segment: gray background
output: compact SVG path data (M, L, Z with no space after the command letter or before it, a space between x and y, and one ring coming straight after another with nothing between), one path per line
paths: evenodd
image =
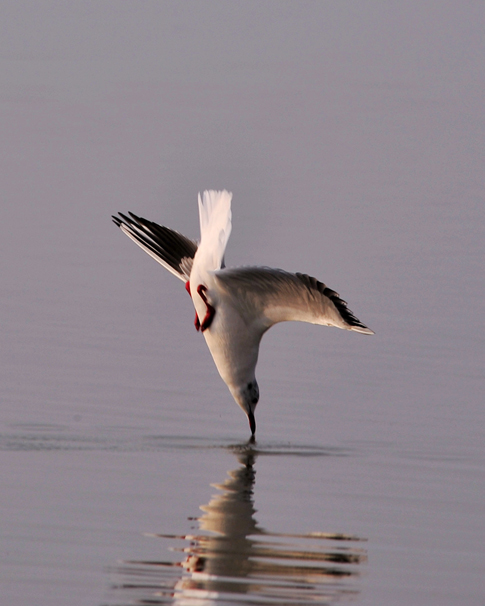
M368 561L354 598L361 604L483 604L484 478L483 333L485 5L481 2L34 2L4 2L0 8L0 155L2 218L0 225L1 401L0 431L5 589L2 604L103 603L112 599L108 570L117 560L169 556L143 532L188 532L187 516L193 516L236 462L228 447L249 437L246 421L218 376L203 339L193 328L193 308L181 284L138 249L109 222L111 213L129 210L194 237L198 237L197 192L209 187L233 191L233 229L226 256L227 265L262 264L312 274L339 292L359 318L377 332L375 338L295 323L275 326L264 338L257 373L261 394L258 415L258 445L264 453L281 448L336 449L347 457L260 457L255 497L260 525L282 532L341 531L367 538Z

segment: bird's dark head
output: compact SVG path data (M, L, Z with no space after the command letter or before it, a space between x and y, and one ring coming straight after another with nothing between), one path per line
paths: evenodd
M245 386L243 390L244 398L253 412L259 400L259 387L256 379L251 380L253 381L248 382Z
M244 411L248 417L252 435L254 435L256 427L254 412L259 399L259 387L255 378L234 389L231 389L233 395L236 401Z

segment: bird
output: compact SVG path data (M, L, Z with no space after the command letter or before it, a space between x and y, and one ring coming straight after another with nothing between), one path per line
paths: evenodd
M338 293L310 275L261 266L226 267L224 260L225 249L232 229L231 192L208 190L198 195L198 204L200 224L200 242L190 239L174 230L130 213L113 215L112 219L121 231L170 272L184 282L195 308L195 328L203 334L218 371L236 402L247 416L251 433L251 440L255 440L256 425L255 410L259 400L259 388L255 373L262 336L274 324L284 321L300 321L319 325L332 326L368 335L375 334L353 314Z

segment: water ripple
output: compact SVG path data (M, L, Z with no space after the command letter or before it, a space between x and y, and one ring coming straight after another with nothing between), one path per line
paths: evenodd
M229 472L222 484L213 484L220 492L212 497L209 503L200 507L204 514L197 518L198 531L186 535L164 534L151 535L161 542L160 547L177 556L174 562L169 557L159 560L126 560L110 571L115 578L112 589L117 601L112 603L173 604L188 606L200 606L232 604L264 605L273 604L292 606L320 603L328 604L359 593L358 580L363 563L367 560L364 540L356 536L317 531L304 534L271 532L260 527L256 521L253 494L255 479L254 464L258 455L255 451L237 455L241 466Z
M349 455L351 451L343 448L296 444L288 442L246 442L238 444L231 441L211 437L160 435L147 435L140 431L129 428L119 428L105 427L92 429L82 432L74 432L70 427L58 425L17 424L8 431L0 433L0 451L99 451L134 452L176 450L180 449L187 450L221 449L228 450L240 455L249 454L260 456L299 456L303 457L344 456Z

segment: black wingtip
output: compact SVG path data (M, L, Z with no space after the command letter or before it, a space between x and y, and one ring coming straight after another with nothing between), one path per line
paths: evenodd
M130 227L134 226L137 227L140 223L140 218L128 211L128 215L121 212L118 213L118 215L112 215L112 219L115 224L119 227L123 225Z

